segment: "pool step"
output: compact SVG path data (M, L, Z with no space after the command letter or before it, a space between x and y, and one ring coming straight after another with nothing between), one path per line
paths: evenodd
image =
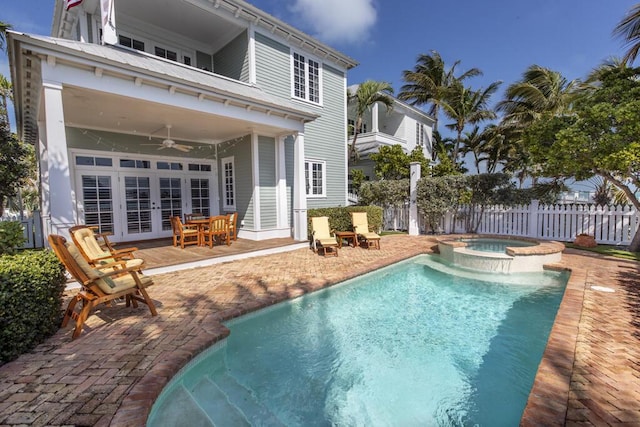
M227 373L215 375L214 380L217 385L224 391L229 401L241 411L252 426L273 426L278 427L284 425L270 410L258 402L253 395L252 392L239 383L235 378Z
M225 392L215 383L208 378L204 378L195 385L191 391L191 395L197 403L212 421L214 426L251 426L251 424L239 409L228 400ZM185 425L194 425L192 424L182 424Z
M190 426L214 426L211 420L196 401L193 395L184 386L177 386L166 398L167 401L171 401L171 405L161 405L159 410L153 414L153 420L149 420L149 425L158 426L177 426L181 425Z

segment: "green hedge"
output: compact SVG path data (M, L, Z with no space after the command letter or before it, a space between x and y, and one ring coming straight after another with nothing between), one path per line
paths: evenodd
M12 255L0 255L0 364L5 363L32 349L59 329L63 313L62 300L66 280L63 267L53 252L46 250L31 250Z
M329 217L329 222L331 229L338 231L352 231L352 224L350 212L367 212L367 216L369 227L371 231L380 232L383 226L383 209L376 206L349 206L347 207L319 208L313 209L309 209L307 214L308 218L324 216ZM311 226L309 220L308 229L309 240L311 237Z

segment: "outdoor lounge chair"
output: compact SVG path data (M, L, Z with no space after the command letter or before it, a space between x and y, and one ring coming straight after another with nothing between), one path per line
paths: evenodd
M135 257L133 252L138 249L134 247L121 249L116 249L112 251L105 249L101 246L92 226L81 225L70 227L69 232L75 245L79 250L81 254L90 265L95 266L112 263L118 261L125 261L127 267L135 267L139 269L143 267L144 261Z
M229 229L230 239L234 241L237 241L237 222L238 216L237 212L232 212L234 213L229 214Z
M229 215L220 215L216 216L209 217L209 222L203 231L202 240L203 245L207 245L212 248L217 240L221 243L225 242L227 246L230 245L229 220Z
M367 244L367 248L371 248L373 246L380 250L380 237L377 233L369 231L368 221L366 212L351 212L353 229L356 232L357 238L363 241Z
M137 268L133 267L127 268L124 262L120 261L96 267L91 266L85 259L75 245L67 242L64 237L57 235L50 235L47 240L58 258L73 277L81 286L81 290L69 303L64 315L62 327L66 327L70 319L75 320L75 328L71 339L77 338L81 334L84 323L94 307L102 303L110 305L113 300L124 297L126 301L126 307L132 305L137 308L139 302L146 303L153 317L157 315L156 309L145 288L153 284L152 279L139 273ZM82 303L79 311L75 309L78 302Z
M173 246L175 247L179 243L182 250L187 245L199 245L201 241L200 226L196 224L183 224L179 216L172 216L170 218L173 236Z
M338 256L338 242L335 236L330 229L328 217L325 216L321 217L311 217L312 238L314 251L322 250L324 255L326 256L327 250L331 249L335 256Z

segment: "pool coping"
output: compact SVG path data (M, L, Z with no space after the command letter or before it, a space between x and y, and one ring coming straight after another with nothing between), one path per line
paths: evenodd
M521 247L515 246L506 248L506 254L513 256L522 256L545 255L553 254L558 252L562 252L565 248L564 244L560 242L551 240L542 240L525 237L513 236L506 236L490 234L462 234L458 235L442 237L437 239L437 242L455 248L466 248L468 244L459 240L461 239L489 239L512 240L523 241L537 244L538 245ZM483 256L488 257L500 257L501 253L496 255L484 253ZM480 251L468 250L476 254Z

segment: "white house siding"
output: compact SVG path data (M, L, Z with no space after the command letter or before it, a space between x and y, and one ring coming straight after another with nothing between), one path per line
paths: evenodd
M245 31L237 37L214 55L214 73L222 75L237 80L245 82L249 82L249 68L248 45L248 39Z
M277 227L277 211L276 188L276 159L275 138L260 136L258 140L259 173L260 193L260 223L262 229L271 229Z
M255 226L254 219L254 200L252 176L251 136L246 136L240 139L223 143L218 147L218 159L234 156L234 161L236 210L238 213L239 221L244 221L244 229L253 230ZM220 173L219 176L221 200L220 201L220 208L222 211L223 183L223 179L221 167L219 166Z

